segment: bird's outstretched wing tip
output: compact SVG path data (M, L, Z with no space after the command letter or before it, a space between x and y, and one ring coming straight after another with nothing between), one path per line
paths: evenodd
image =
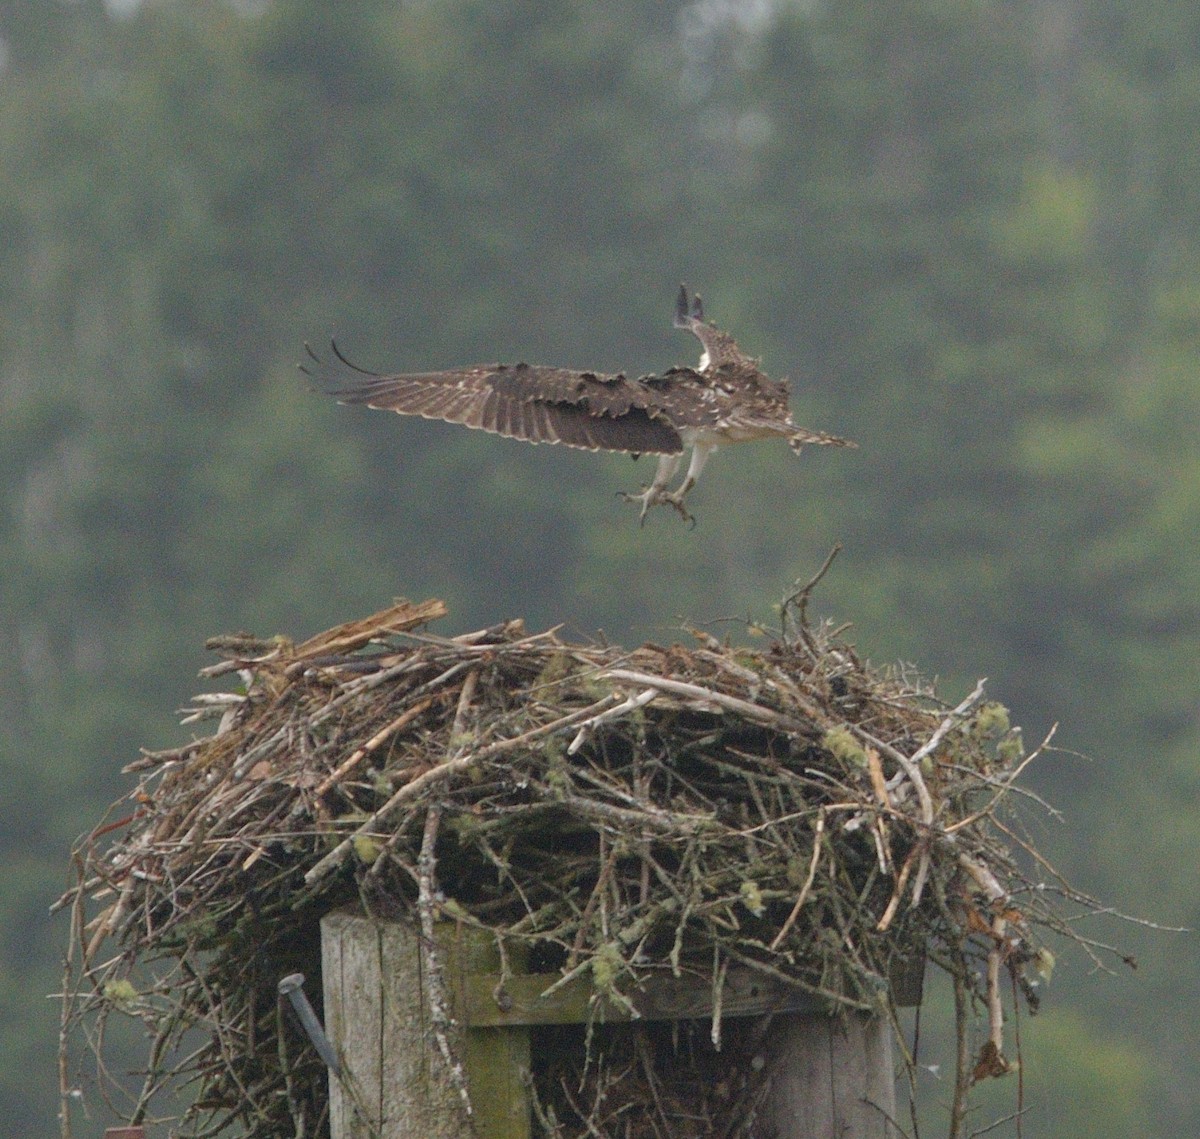
M331 336L329 340L330 358L319 354L308 340L303 342L304 358L297 365L298 370L311 381L313 389L336 398L354 394L361 382L355 377L364 377L368 380L377 380L381 378L380 374L357 364L347 357L335 338ZM347 372L355 374L352 378L347 378Z
M314 380L318 379L317 375L312 369L311 365L315 364L319 368L323 366L323 362L317 355L308 341L303 341L303 348L307 360L300 360L295 367L303 374Z
M359 374L372 378L379 378L380 374L372 370L361 367L348 359L339 346L335 338L330 337L330 346L333 353L339 362L351 370Z

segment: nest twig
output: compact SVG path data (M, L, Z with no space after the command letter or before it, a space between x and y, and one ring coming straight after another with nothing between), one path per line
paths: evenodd
M1045 933L1083 942L1053 903L1056 894L1089 908L1012 829L1013 782L1029 761L1003 707L983 701L982 685L951 709L908 670L873 670L827 628L811 628L804 610L813 581L785 604L784 638L755 653L695 632L692 646L621 648L565 643L553 631L529 636L518 621L449 639L417 631L445 608L403 603L300 644L240 636L209 642L224 657L207 675L240 674L242 690L198 698L186 718L218 720L214 734L130 764L140 782L76 851L76 882L61 901L75 913L63 1018L64 1135L69 1133L67 1048L80 1034L97 1055L107 1093L127 1093L117 1112L131 1123L151 1122L151 1108L182 1113L175 1134L201 1136L238 1126L263 1137L327 1130L324 1070L301 1038L279 1020L273 988L293 968L319 973L317 922L328 909L357 897L369 913L428 923L436 913L484 927L570 976L588 972L597 991L619 1004L649 971L746 964L819 996L832 1007L895 1014L887 981L899 963L928 955L952 974L962 1022L982 1008L988 1041L977 1057L962 1048L951 1134L960 1127L969 1082L1005 1071L1004 979L1031 999ZM668 1117L678 1092L656 1077L646 1041L582 1077L553 1070L534 1082L535 1115L553 1138L607 1134L605 1119L620 1117L618 1087L646 1098L647 1118ZM141 1021L149 1040L145 1070L132 1087L106 1073L106 1025L115 1013ZM748 1085L710 1110L727 1112L707 1133L733 1136L757 1090ZM175 1110L164 1090L183 1085L191 1097Z

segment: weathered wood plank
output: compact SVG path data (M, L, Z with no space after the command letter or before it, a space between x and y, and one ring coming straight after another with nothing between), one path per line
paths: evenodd
M459 1139L472 1133L464 1105L436 1043L428 999L429 985L420 951L420 932L403 923L386 923L379 927L384 1011L380 1049L383 1057L381 1139ZM460 1040L451 1038L451 1048L460 1048Z
M322 920L323 979L327 1030L341 1057L345 1081L330 1074L330 1133L338 1139L458 1139L470 1133L461 1099L449 1079L432 1034L417 932L403 923L378 924L352 914L331 913Z
M530 1033L528 1027L472 1029L466 1032L463 1055L475 1117L475 1134L483 1139L530 1139L532 1123L527 1078L531 1068Z
M419 932L404 923L377 923L353 913L334 913L322 920L326 1025L353 1083L349 1092L331 1078L331 1128L334 1139L458 1139L472 1133L485 1139L528 1139L531 1128L526 1080L531 1068L529 1024L581 1023L597 1010L603 1020L629 1020L628 1011L618 1008L588 1009L594 991L586 977L562 986L548 997L541 995L558 980L557 974L525 974L516 949L502 990L498 951L490 935L448 922L438 931L445 985L458 1024L452 1046L463 1060L475 1115L470 1122L434 1040ZM729 968L722 1003L724 1017L772 1014L776 1022L766 1050L772 1085L761 1112L765 1129L782 1139L896 1139L900 1133L887 1121L896 1112L890 1030L882 1019L861 1015L831 1017L810 995L749 969ZM635 1000L645 1019L691 1019L711 1016L712 992L708 978L651 976ZM902 983L919 998L920 973Z
M382 1115L381 1041L383 1014L383 992L378 931L368 927L352 915L333 912L322 921L322 972L326 1031L338 1051L347 1084L330 1073L330 1113L331 1133L344 1139L370 1139L370 1129L361 1116L365 1113L376 1126Z
M589 976L581 975L547 993L560 979L557 974L514 974L504 981L505 1006L498 1005L495 995L502 978L497 974L481 973L464 977L455 992L456 1014L469 1026L527 1025L582 1023L594 1017L601 1022L621 1022L633 1019L627 1007L603 1000L593 1007L594 989ZM731 966L727 972L722 999L723 1017L753 1016L774 1013L827 1013L828 1002L802 989L743 966ZM647 977L639 991L629 994L632 1006L643 1020L697 1019L712 1015L713 992L710 978L684 975L677 978L666 973ZM902 1008L921 1003L923 962L893 977L893 989Z
M557 974L516 974L506 979L503 990L510 1003L501 1008L494 997L502 978L497 974L474 974L465 978L457 995L457 1010L465 1024L475 1027L525 1024L532 1025L583 1023L593 1018L601 1022L624 1022L633 1018L627 1007L602 999L593 1006L594 987L589 976L580 976L547 993L560 978ZM728 970L722 1002L722 1015L729 1017L756 1015L768 1012L824 1010L818 998L800 989L743 967ZM629 997L640 1018L655 1020L704 1018L712 1014L713 989L709 978L665 975L647 978L642 988Z
M786 1139L898 1139L901 1133L888 1121L896 1115L890 1028L882 1018L856 1014L843 1017L796 1015L782 1017L773 1032L770 1050L771 1084L760 1113L766 1132Z
M762 1113L767 1125L767 1131L784 1139L819 1139L836 1135L831 1092L832 1078L831 1021L829 1017L787 1016L778 1026L771 1050L774 1063L771 1088Z
M527 1080L531 1069L530 1030L527 1023L477 1028L463 1016L464 993L483 977L493 977L493 989L501 975L487 972L500 967L500 954L493 937L485 931L445 922L436 933L443 952L444 980L454 1007L454 1016L462 1025L462 1057L474 1113L475 1134L483 1139L530 1139L531 1115ZM511 954L515 968L523 967L526 957L523 947L515 947ZM487 1000L494 1007L498 1007L489 989Z
M833 1076L832 1094L834 1117L842 1129L835 1134L877 1136L881 1139L897 1139L898 1133L888 1120L895 1115L895 1086L893 1066L891 1030L884 1020L878 1017L850 1016L836 1020L831 1033L831 1069Z

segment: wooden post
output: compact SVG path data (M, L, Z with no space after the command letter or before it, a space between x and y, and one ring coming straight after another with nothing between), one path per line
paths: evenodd
M858 1014L837 1017L788 1014L773 1035L771 1084L760 1113L766 1134L786 1139L897 1139L902 1133L890 1122L895 1116L895 1093L890 1026L881 1018Z
M379 923L350 912L332 912L322 920L323 980L326 1030L341 1055L344 1078L330 1077L331 1139L528 1139L531 1130L528 1091L531 1025L581 1023L588 1019L593 993L586 977L558 987L549 997L543 995L560 977L516 972L507 979L499 1002L499 961L490 937L449 923L439 932L446 988L462 1033L452 1043L463 1063L475 1117L467 1119L460 1094L434 1043L417 930L402 923ZM729 968L721 1004L723 1017L771 1015L776 1019L765 1057L772 1081L761 1111L767 1132L781 1139L895 1139L900 1133L887 1121L896 1114L890 1028L881 1019L856 1015L833 1017L809 995L746 968ZM638 1013L650 1020L694 1019L711 1016L711 984L705 979L654 977L634 999ZM896 994L900 1003L920 1003L920 975ZM631 1019L625 1008L602 1004L597 1016L611 1022Z
M530 1106L526 1078L531 1066L529 1025L521 1023L482 1025L464 1016L465 993L475 977L497 975L500 967L499 952L491 935L447 922L438 929L438 941L442 951L444 979L454 1007L454 1013L465 1029L460 1038L463 1063L469 1086L474 1119L474 1134L481 1139L529 1139L531 1132ZM523 947L513 951L512 967L523 969L527 956Z
M376 923L345 913L333 913L322 921L323 982L326 1029L341 1054L344 1078L330 1077L331 1135L341 1139L455 1139L475 1133L488 1139L528 1139L530 1126L527 1093L521 1076L529 1067L529 1028L499 1026L474 1029L452 1039L469 1076L475 1119L469 1123L461 1095L435 1044L418 931L402 923ZM472 938L466 948L445 944L446 984L452 993L461 988L461 975L469 970L479 974L499 967L494 948ZM447 943L456 932L454 925L444 926Z

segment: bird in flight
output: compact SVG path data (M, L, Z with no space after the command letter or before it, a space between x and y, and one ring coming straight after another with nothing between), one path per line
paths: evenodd
M640 505L639 521L642 525L651 507L662 504L673 508L687 521L695 523L684 504L711 454L720 446L769 438L784 438L797 454L804 445L857 446L844 438L795 426L789 411L787 382L770 380L727 334L705 320L699 294L689 299L687 287L680 285L673 324L695 335L704 347L697 367L677 367L632 379L625 375L527 364L481 364L434 372L382 375L353 365L331 341L333 355L352 375L351 382L327 390L341 402L445 421L533 443L560 443L570 447L659 457L651 485L620 497ZM692 451L686 474L676 490L668 489L688 448ZM306 342L305 351L323 373L325 364ZM300 365L303 372L314 375L309 365Z

